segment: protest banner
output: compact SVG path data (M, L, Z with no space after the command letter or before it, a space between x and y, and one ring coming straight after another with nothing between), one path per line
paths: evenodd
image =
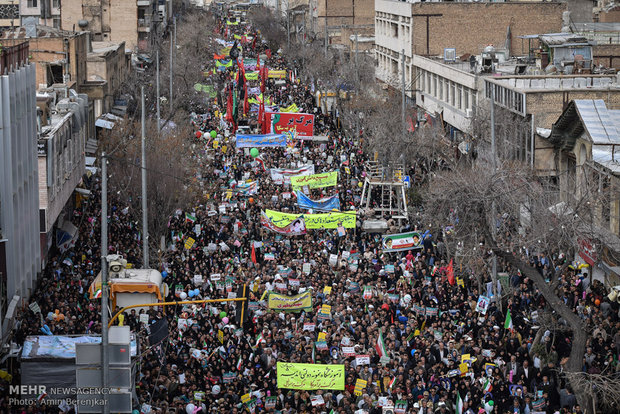
M345 374L344 365L340 364L332 364L328 365L318 364L305 364L297 363L277 362L277 387L287 389L314 390L320 389L331 390L344 390L345 380Z
M274 224L279 227L283 227L300 217L304 217L306 228L309 229L336 229L340 223L344 228L355 228L356 224L356 212L354 211L325 213L319 214L293 214L280 212L272 210L266 210L265 213Z
M286 134L264 134L248 135L236 134L236 148L273 147L286 147Z
M294 311L307 310L312 307L312 296L310 291L307 291L301 294L293 296L289 296L273 293L269 293L268 304L268 308L273 310Z
M476 307L476 311L484 315L486 314L489 304L490 299L486 296L480 295L477 302Z
M302 235L307 233L306 229L306 225L304 217L300 216L283 226L276 225L272 220L265 212L261 212L261 225L265 228L276 233L285 235L290 236Z
M299 191L302 187L306 186L310 189L329 187L337 185L338 175L337 171L308 175L294 176L291 177L291 184L294 191Z
M196 240L190 237L186 240L184 248L188 250L194 245L195 241Z
M321 211L334 211L332 210L340 211L340 204L339 195L337 194L317 200L313 200L300 191L296 191L298 207L306 209L315 209Z
M367 381L359 378L356 381L354 390L354 394L357 396L361 396L367 384Z
M382 241L382 249L384 252L388 252L419 249L423 248L421 235L417 232L410 232L406 233L402 233L383 236Z
M368 355L356 355L355 359L356 365L370 365L370 356Z
M355 357L356 355L355 349L353 346L349 346L347 347L343 346L342 348L342 352L345 357Z
M395 403L394 409L394 413L397 414L404 414L407 410L408 402L405 400L397 400Z
M296 169L292 169L270 168L270 175L273 181L277 184L290 184L290 179L292 176L305 175L309 175L314 174L315 168L313 164L309 164L302 167Z
M296 132L296 135L303 136L313 136L314 132L314 115L305 113L283 113L265 112L265 123L267 126L268 131L274 134L280 134L286 132Z

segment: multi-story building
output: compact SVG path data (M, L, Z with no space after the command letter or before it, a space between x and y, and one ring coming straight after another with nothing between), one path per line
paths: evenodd
M534 33L555 33L560 31L562 24L562 14L566 9L566 3L553 1L549 2L528 1L522 2L486 2L480 3L458 2L403 2L388 0L375 0L375 50L377 62L376 76L379 80L394 85L401 82L402 64L404 58L405 74L405 83L409 85L407 95L412 98L412 85L415 78L412 61L414 55L431 56L444 56L444 49L452 49L457 56L480 54L485 46L492 45L499 48L508 44L513 55L527 52L527 42L516 42L519 36ZM481 22L493 22L493 24L485 24Z
M36 91L36 74L35 65L28 62L28 42L11 46L4 46L0 52L0 275L0 318L4 318L7 308L7 304L15 295L27 300L32 292L41 267L41 253L39 239L39 211L37 152L36 142L37 130Z
M94 118L89 107L88 97L84 94L78 94L73 90L69 90L69 97L65 98L56 91L50 89L46 91L40 91L37 95L37 105L39 110L38 169L39 208L41 228L41 244L44 258L53 243L54 229L59 219L63 220L63 211L67 205L73 206L71 197L82 177L85 172L85 148L87 139L94 137ZM60 250L64 248L61 242Z
M44 88L56 84L63 84L79 91L80 86L86 82L87 76L87 64L86 59L88 47L88 34L84 32L70 32L46 26L36 25L31 22L24 26L6 31L0 37L0 41L5 45L10 45L28 41L30 50L30 61L36 65L36 85Z
M126 52L124 42L117 43L109 42L92 42L92 51L88 53L87 60L88 81L86 86L80 89L87 94L94 104L94 111L95 117L99 117L104 113L109 112L113 106L115 93L119 90L120 85L125 81L131 68L131 54Z
M606 282L609 287L620 284L620 215L620 110L610 110L604 100L583 99L570 101L564 110L542 140L546 144L545 157L537 157L535 170L538 175L546 178L551 184L548 189L558 191L558 201L570 204L588 201L591 205L592 216L583 218L592 222L592 230L584 233L584 238L581 242L580 259L591 265L593 277ZM592 199L592 193L596 193L596 198Z
M30 18L35 24L52 27L59 29L60 27L61 5L61 0L19 0L20 10L20 15L22 20L21 25L26 24L26 20Z
M0 0L0 33L4 30L20 25L19 10L19 0Z
M162 31L166 26L169 16L168 2L163 0L62 0L61 28L65 30L82 30L91 32L93 41L117 42L126 42L126 46L134 52L147 49L149 34Z

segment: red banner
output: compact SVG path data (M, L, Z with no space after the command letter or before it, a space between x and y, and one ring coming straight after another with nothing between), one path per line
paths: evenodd
M269 133L282 133L292 131L296 131L298 136L313 136L314 134L313 128L314 124L314 115L303 113L281 113L265 112L265 121L266 127Z

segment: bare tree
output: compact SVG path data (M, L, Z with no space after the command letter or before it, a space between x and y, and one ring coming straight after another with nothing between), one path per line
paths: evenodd
M592 212L594 205L605 202L597 191L582 192L568 202L558 202L556 194L550 194L521 162L503 162L495 172L487 163L478 163L472 168L462 168L437 174L427 188L426 220L442 227L452 217L454 239L468 252L464 255L474 260L486 260L494 253L507 267L520 271L525 278L533 283L544 298L555 319L572 334L571 352L563 367L566 372L577 373L581 371L589 330L594 328L586 325L582 319L563 299L565 292L558 282L562 276L569 262L561 262L560 253L570 255L577 247L579 237L595 234ZM526 251L546 256L551 263L545 275L530 265ZM578 398L585 407L589 401L586 394L573 384Z
M200 194L192 187L190 163L192 148L186 137L192 136L192 131L187 127L176 127L176 129L164 129L159 138L155 125L149 122L146 133L147 171L148 220L151 251L157 251L161 236L166 236L168 220L177 208L184 209L190 207ZM109 187L129 209L130 218L140 223L141 211L141 170L140 166L141 146L141 127L139 122L127 120L108 133L102 140L104 144L102 150L109 154L110 170L115 172L110 176Z

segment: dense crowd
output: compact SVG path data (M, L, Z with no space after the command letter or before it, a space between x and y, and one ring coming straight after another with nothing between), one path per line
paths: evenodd
M126 312L125 321L142 339L136 386L138 412L184 412L239 413L245 410L293 413L379 413L383 406L394 405L408 413L582 413L561 368L571 350L571 337L562 331L541 333L536 321L547 310L545 300L532 282L507 265L499 264L508 277L502 285L504 302L492 301L485 313L476 311L477 299L489 291L490 276L456 270L457 283L448 282L449 264L458 267L446 253L443 229L422 230L424 222L400 228L392 226L394 232L416 230L425 235L420 250L383 253L380 235L362 232L360 215L355 229L310 230L306 235L284 236L261 227L261 212L267 209L294 213L300 211L288 185L273 182L269 168L293 168L312 163L317 172L338 171L338 186L309 191L311 199L339 194L342 211L359 211L366 156L360 149L360 136L346 136L337 128L332 115L317 108L312 86L290 78L281 81L269 80L265 91L277 108L293 104L315 115L315 133L328 135L328 142L301 141L291 148L260 148L262 164L244 150L221 151L231 126L218 115L226 110L217 104L191 121L201 137L187 137L196 144L195 161L203 179L219 188L204 203L172 215L169 225L168 249L160 268L170 291L167 301L191 291L194 299L223 298L245 283L249 289L249 317L242 330L235 321L236 304L188 305L149 311L149 326L163 318L168 319L169 335L163 343L149 344L147 326L139 321L139 312ZM32 312L23 312L15 341L22 344L27 335L100 333L100 301L88 299L88 287L99 270L100 177L92 176L87 183L93 195L72 213L80 235L73 249L51 256L31 300L41 306L44 322ZM617 303L609 301L604 287L580 270L571 267L558 277L564 301L590 325L597 328L590 335L582 368L589 373L617 371L620 348L620 326ZM345 365L345 390L291 390L277 388L277 361ZM139 229L127 218L124 202L117 193L110 196L110 252L122 254L131 263L140 263ZM311 290L312 309L283 313L265 307L264 292L292 295ZM250 34L260 40L260 35L246 25L226 25L221 21L216 37ZM550 261L540 254L524 252L526 259L546 276ZM256 58L267 46L259 41L243 45L243 58ZM258 181L258 191L252 195L227 190L244 181ZM274 69L290 69L285 57L276 53L264 63ZM0 404L1 412L44 412L45 407L11 408L3 398ZM357 364L355 357L344 355L343 347L354 347L356 355L369 355L369 364ZM388 354L381 358L376 345L381 331ZM222 82L232 82L232 68L215 74ZM318 312L324 304L332 306L330 318L322 318ZM324 333L327 349L316 349L317 334ZM354 392L358 378L369 382L359 393ZM512 316L512 330L505 326L507 311ZM189 236L196 240L190 250L184 247ZM241 399L248 393L252 399L249 405ZM202 275L203 282L195 284L196 274Z

